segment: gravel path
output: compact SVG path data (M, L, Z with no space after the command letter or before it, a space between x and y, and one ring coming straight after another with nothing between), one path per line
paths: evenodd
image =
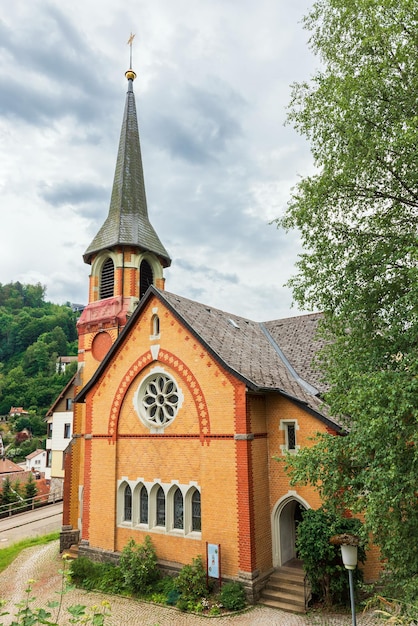
M352 622L350 615L332 615L314 614L306 616L295 615L261 606L257 606L240 615L211 618L181 613L175 609L132 600L125 598L75 589L63 595L63 607L59 621L60 626L67 626L69 622L65 607L80 603L89 607L109 601L112 615L106 621L106 626L204 626L278 626L350 626ZM25 598L25 590L29 579L35 580L32 586L36 602L31 606L39 608L47 608L47 601L58 600L63 578L59 573L62 568L62 561L58 553L59 545L57 541L44 546L31 548L23 551L10 567L0 574L0 597L7 600L7 605L2 609L11 611L12 615L1 617L0 625L10 626L15 612L15 604ZM357 626L374 626L379 623L371 614L357 616Z

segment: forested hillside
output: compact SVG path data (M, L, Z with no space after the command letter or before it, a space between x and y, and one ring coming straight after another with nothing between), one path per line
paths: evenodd
M75 365L62 374L56 374L56 363L58 355L77 355L76 315L69 306L53 304L45 301L45 288L41 285L24 285L17 282L4 285L0 284L0 415L7 415L12 406L21 406L33 415L43 417L60 391L74 372Z

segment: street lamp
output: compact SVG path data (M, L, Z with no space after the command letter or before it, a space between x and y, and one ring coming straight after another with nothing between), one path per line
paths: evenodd
M358 546L356 545L341 544L341 551L343 563L345 567L348 571L349 576L350 598L352 618L352 622L353 626L356 626L356 617L354 595L354 589L353 572L357 565L357 560Z

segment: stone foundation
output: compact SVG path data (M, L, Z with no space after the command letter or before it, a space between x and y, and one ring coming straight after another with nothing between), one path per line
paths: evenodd
M73 545L77 545L79 541L80 533L79 529L75 529L71 526L62 526L60 534L60 554L65 550L69 549Z

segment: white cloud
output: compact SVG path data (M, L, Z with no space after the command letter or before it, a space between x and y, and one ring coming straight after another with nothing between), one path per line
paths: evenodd
M309 78L314 64L306 45L307 36L298 22L311 4L310 0L244 0L239 3L228 0L159 0L154 3L129 0L122 5L109 0L75 0L71 3L15 0L0 26L0 193L2 216L0 255L0 282L38 282L47 285L47 297L58 302L87 300L89 267L83 264L82 254L107 216L126 90L125 72L129 59L128 37L131 30L136 34L133 51L136 95L150 220L174 260L166 275L166 289L257 320L292 315L290 291L282 286L293 273L299 245L298 234L281 232L267 222L282 214L298 175L312 171L308 148L290 127L283 127L292 81Z

